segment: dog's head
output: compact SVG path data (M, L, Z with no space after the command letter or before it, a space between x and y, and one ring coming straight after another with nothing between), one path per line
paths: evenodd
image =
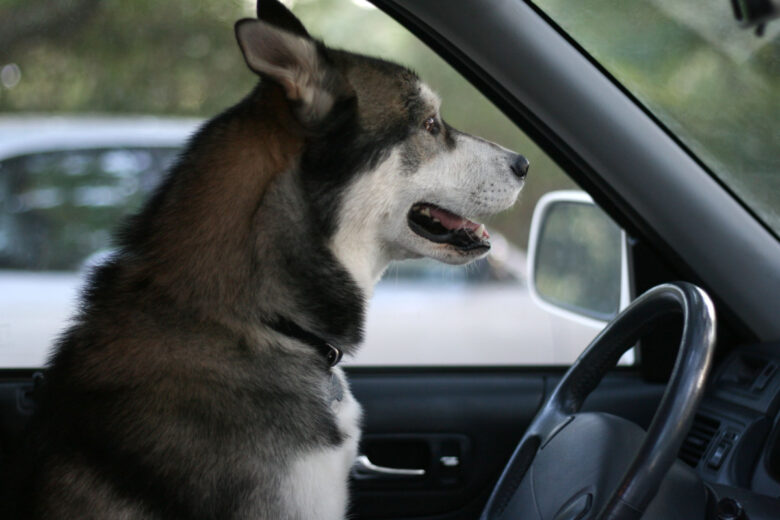
M276 0L258 1L258 20L248 19L236 23L236 35L248 66L265 80L282 88L290 109L306 137L299 161L300 176L321 231L336 256L362 286L372 286L390 260L424 256L459 265L485 255L490 247L488 232L475 219L505 210L514 203L524 183L529 161L521 156L488 141L455 130L441 118L439 97L412 72L400 65L330 48L311 38L299 20Z

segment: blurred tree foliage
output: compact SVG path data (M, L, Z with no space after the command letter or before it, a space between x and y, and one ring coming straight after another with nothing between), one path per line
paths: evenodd
M729 0L646 0L638 2L619 0L592 0L576 2L565 0L536 0L537 4L554 19L667 126L780 236L780 21L771 22L762 37L736 24Z
M234 39L232 25L239 18L254 15L254 0L0 0L0 112L114 113L212 116L242 98L256 81L243 62ZM670 12L681 8L672 0L648 0L644 2L540 0L542 7L561 19L564 29L587 42L586 48L638 95L641 101L658 113L671 129L698 137L685 142L718 171L727 170L735 164L768 187L759 194L761 207L780 222L777 121L780 116L780 64L776 37L771 45L753 45L754 52L740 54L720 49L698 31L669 22ZM365 8L362 0L295 0L294 9L312 33L332 45L400 61L417 71L444 98L443 115L452 125L486 137L525 154L532 162L530 179L517 208L497 218L492 224L523 249L534 203L547 190L574 186L555 164L469 84L403 28L376 9ZM734 136L731 120L740 122L746 131ZM735 176L735 190L753 178ZM732 69L735 58L740 60L737 75ZM706 0L696 0L702 11Z
M9 111L120 113L149 113L179 115L212 115L240 99L253 86L254 78L248 73L235 44L232 25L235 20L250 13L245 2L234 0L187 1L122 0L0 0L0 29L15 26L18 20L30 20L28 28L3 33L4 44L0 49L0 64L16 63L21 71L21 80L13 89L0 89L0 110Z
M252 0L132 0L0 0L0 67L14 63L22 74L19 82L11 88L0 87L0 112L119 113L212 116L240 99L251 89L257 78L247 70L234 39L232 25L237 19L255 14ZM334 47L345 48L401 62L417 71L444 98L443 113L448 122L464 130L479 134L525 154L532 161L531 176L518 209L496 218L492 224L521 248L525 248L531 212L536 201L546 190L574 186L549 159L498 110L429 49L382 12L347 0L298 0L293 8L312 33Z

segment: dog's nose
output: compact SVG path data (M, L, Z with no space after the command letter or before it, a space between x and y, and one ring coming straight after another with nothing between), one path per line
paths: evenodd
M522 155L517 154L515 158L510 167L512 171L520 180L524 179L527 175L529 168L530 164L528 160Z

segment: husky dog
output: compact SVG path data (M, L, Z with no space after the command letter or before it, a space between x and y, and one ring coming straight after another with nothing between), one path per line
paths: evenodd
M300 21L276 0L260 0L257 19L240 20L234 29L246 63L261 78L257 87L238 104L203 125L154 196L122 230L115 256L93 273L74 325L64 334L49 364L25 451L12 473L4 518L47 519L340 519L346 516L348 473L356 456L362 414L337 363L342 353L353 354L361 341L365 302L390 260L426 256L451 264L463 264L486 255L490 246L485 227L469 219L502 211L515 203L529 165L523 157L484 140L457 131L441 120L438 97L412 72L396 64L330 48L310 37Z

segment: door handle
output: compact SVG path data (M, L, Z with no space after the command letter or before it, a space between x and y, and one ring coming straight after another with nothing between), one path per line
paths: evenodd
M353 473L357 478L376 477L392 478L397 477L411 477L424 476L427 472L423 469L415 469L393 468L375 465L370 460L367 455L359 455L353 467Z

